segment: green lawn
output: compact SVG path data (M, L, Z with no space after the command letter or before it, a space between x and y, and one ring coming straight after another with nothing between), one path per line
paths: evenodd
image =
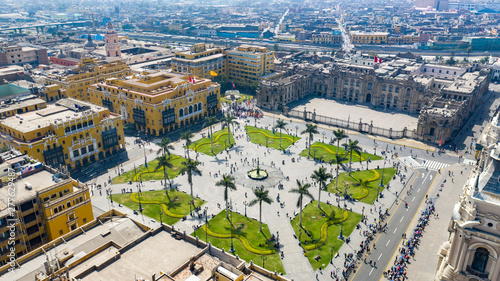
M351 173L350 177L347 172L339 173L338 186L338 190L335 189L335 179L326 186L328 191L333 193L344 192L346 185L348 188L348 193L356 199L367 204L373 204L377 197L378 190L383 191L384 187L379 187L382 175L383 173L383 182L385 187L391 181L397 170L391 167L391 168L357 171Z
M306 255L313 269L316 270L320 267L324 268L330 263L332 255L332 247L334 247L333 255L335 255L344 243L344 241L338 239L341 228L341 219L342 210L334 206L321 202L321 209L317 209L317 201L313 201L303 209L302 218L302 232L299 223L299 214L291 222L296 235L300 239L301 245L306 251ZM352 233L356 226L361 220L361 214L346 211L344 216L348 215L343 224L343 234L346 239ZM333 221L336 221L328 227L324 226L324 238L320 240L322 226L329 221L333 213ZM314 259L320 254L320 260ZM304 232L306 230L309 235ZM308 249L316 247L310 250Z
M234 101L237 102L237 103L249 100L253 98L253 96L240 93L239 94L240 96L241 97ZM222 97L221 98L221 102L229 103L233 103L232 102L230 95Z
M229 146L227 131L227 127L214 133L213 138L214 153L212 155L211 148L211 142L210 138L206 137L198 140L192 143L189 147L191 150L211 156L215 156ZM235 145L235 141L231 132L230 139L230 143Z
M191 199L190 195L176 190L169 190L169 195L172 201L169 201L164 190L159 190L155 191L151 191L141 192L140 200L144 215L155 220L160 221L160 217L159 212L162 211L162 221L167 224L171 225L175 223L184 216L190 214L190 205L189 203ZM139 210L139 204L131 200L131 196L136 196L136 193L127 193L125 194L113 194L112 197L113 201L121 204L131 209L135 210ZM205 202L201 199L195 198L195 206L198 207L202 206ZM174 217L167 215L168 212L176 216ZM167 208L167 212L163 210Z
M263 233L259 232L259 221L249 218L234 212L230 212L229 219L232 213L233 230L232 233L241 235L247 239L251 247L258 250L271 251L275 253L262 255L255 254L246 250L241 241L233 236L233 242L234 248L239 257L248 262L252 259L255 264L263 266L263 256L265 258L264 267L271 271L277 271L284 274L285 272L281 260L272 243L266 244L271 235L267 224L262 224ZM208 226L209 230L218 234L225 234L230 237L231 233L231 227L230 220L225 218L225 210L223 210L208 222ZM222 248L229 252L231 244L231 238L218 238L208 235L201 227L191 235L198 237L204 241L208 238L208 241L218 248Z
M142 178L142 181L157 180L164 180L163 168L158 169L160 170L154 171L157 166L158 160L149 161L147 168L142 165L136 168L136 172L132 170L122 174L119 176L112 179L112 184L126 183L130 181L140 181ZM170 179L175 178L179 173L182 168L182 162L186 161L186 159L180 156L176 155L172 155L173 158L172 163L174 167L168 169L168 175Z
M276 149L280 150L279 143L280 143L279 136L280 138L279 130L275 130L275 132L273 135L272 131L254 127L252 126L244 126L249 136L252 143L260 144L267 147ZM297 137L283 133L282 134L282 138L281 142L282 146L282 149L285 149L301 138Z
M314 142L311 146L311 155L309 156L308 153L309 150L307 148L300 153L301 156L305 157L311 157L315 159L323 160L325 162L332 162L337 151L337 146L335 145L326 144L321 142ZM361 155L361 161L363 161L367 161L368 157L372 160L379 160L384 159L380 156L362 152ZM353 153L352 158L353 163L360 161L359 156L355 153ZM339 150L339 154L341 155L345 154L345 151L341 145ZM350 155L346 155L347 160L342 163L348 163Z

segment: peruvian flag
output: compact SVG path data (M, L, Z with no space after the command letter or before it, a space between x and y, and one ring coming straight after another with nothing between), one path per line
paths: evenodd
M192 79L189 75L189 82L192 82Z
M376 63L380 63L383 61L381 59L375 56L374 61Z
M192 81L193 85L195 82L195 78L193 76Z
M235 89L235 85L233 81L232 83L233 89Z

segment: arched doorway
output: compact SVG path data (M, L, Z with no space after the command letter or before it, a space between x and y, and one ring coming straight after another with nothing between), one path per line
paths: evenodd
M369 92L366 96L366 102L369 103L371 102L371 99L372 97L370 93Z

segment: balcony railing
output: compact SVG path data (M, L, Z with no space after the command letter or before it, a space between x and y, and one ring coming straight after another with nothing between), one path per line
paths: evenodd
M485 278L487 279L489 275L489 273L487 272L482 272L472 269L472 267L468 265L466 270L467 272L468 273L476 276L481 278Z

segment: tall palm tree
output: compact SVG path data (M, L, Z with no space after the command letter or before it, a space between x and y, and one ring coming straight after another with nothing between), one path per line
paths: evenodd
M317 125L315 125L311 123L307 124L306 123L306 128L305 130L301 132L301 134L308 133L309 135L309 143L308 154L310 155L311 146L311 142L314 134L318 134L319 133L317 129Z
M260 232L262 232L262 218L261 220L262 214L262 202L264 202L268 204L270 204L274 201L270 198L269 194L269 190L265 190L263 186L260 187L255 189L254 190L254 194L256 198L249 202L248 206L253 206L258 203L259 203L259 223L260 221L259 228Z
M336 168L335 188L338 192L338 186L339 168L341 167L345 170L346 168L344 164L342 162L348 159L343 155L340 155L336 154L338 155L334 155L334 160L333 158L332 165L334 161L335 162L337 167Z
M223 186L225 187L224 192L224 198L226 205L226 218L228 218L228 191L231 190L236 190L235 179L233 176L227 175L225 174L221 180L217 182L216 181L216 186Z
M195 208L194 201L193 191L193 187L192 176L195 175L202 175L202 173L197 166L201 163L193 160L189 158L181 163L184 167L179 171L182 173L186 172L188 177L188 182L190 185L191 204L193 205L193 209Z
M202 126L207 127L209 127L209 131L211 143L211 150L212 154L214 154L213 149L213 127L211 127L217 123L217 119L213 116L207 116L205 119L204 125Z
M166 156L164 155L170 156L171 154L171 150L173 150L175 149L171 143L170 139L167 137L165 138L163 138L161 142L159 144L160 149L157 151L157 155L163 154L161 155Z
M334 137L334 141L338 142L337 143L337 155L339 154L340 142L343 139L349 138L348 137L347 133L343 130L342 129L338 129L334 131L333 130Z
M168 173L167 168L172 168L173 166L173 164L171 162L171 157L167 155L164 155L157 157L158 163L155 169L155 171L160 170L158 169L163 168L164 178L164 186L166 194L170 202L170 197L169 197L167 185Z
M359 157L361 157L361 153L362 149L360 146L358 146L359 141L357 140L352 141L354 140L349 139L348 143L344 144L343 144L345 151L345 153L350 155L349 160L349 169L348 173L349 175L351 174L352 164L352 155L354 152L358 154Z
M315 180L318 184L319 189L318 200L318 208L320 208L320 202L321 190L326 188L326 181L331 178L332 178L332 175L331 174L327 172L326 168L322 167L321 167L317 170L313 171L313 173L311 176L311 178Z
M278 119L275 126L276 129L279 129L280 137L280 141L279 145L280 149L282 147L281 142L282 144L282 129L285 129L285 127L287 124L287 123L280 119Z
M237 124L236 119L236 117L230 115L230 113L227 113L227 115L223 117L221 121L222 121L225 126L227 126L228 134L228 140L229 144L231 144L230 133L230 126L233 125Z
M299 187L290 190L289 192L291 193L295 193L299 194L299 197L297 203L297 207L300 208L299 217L299 226L302 226L302 218L303 198L304 196L309 198L314 201L314 198L308 189L312 186L309 183L302 185L300 181L298 179L297 181L297 186Z
M186 142L186 149L188 158L190 158L189 155L189 146L192 142L192 138L195 136L188 130L181 135L181 139L185 140Z

